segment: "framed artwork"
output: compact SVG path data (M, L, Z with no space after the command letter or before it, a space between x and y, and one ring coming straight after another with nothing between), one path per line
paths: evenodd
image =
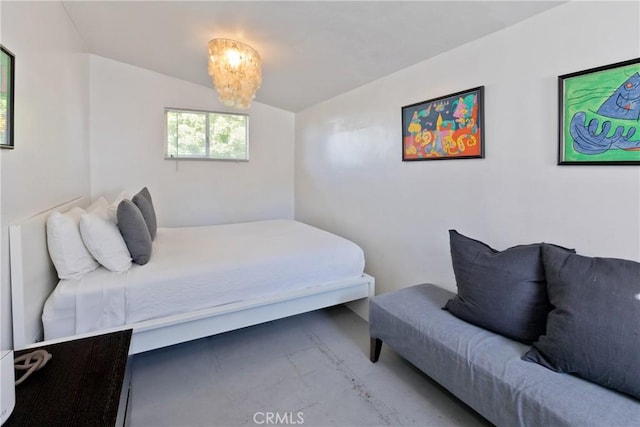
M558 165L640 165L640 58L559 76L559 142Z
M14 148L13 128L14 118L14 80L15 62L14 55L8 50L4 46L0 45L0 148Z
M402 107L402 161L458 159L484 158L484 85L475 88Z

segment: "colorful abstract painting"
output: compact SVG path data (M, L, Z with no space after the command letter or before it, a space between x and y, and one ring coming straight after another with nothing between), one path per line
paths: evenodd
M483 104L484 86L402 107L402 161L475 158L484 158L483 115Z
M640 58L632 60L564 75L559 77L559 149L558 164L604 164L617 165L626 164L635 165L640 164Z

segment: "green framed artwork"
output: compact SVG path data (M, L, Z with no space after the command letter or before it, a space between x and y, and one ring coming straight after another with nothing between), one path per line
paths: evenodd
M558 165L640 165L640 58L559 76L559 144Z
M14 72L15 70L14 55L8 50L4 46L0 45L0 148L14 148L13 128L14 118Z

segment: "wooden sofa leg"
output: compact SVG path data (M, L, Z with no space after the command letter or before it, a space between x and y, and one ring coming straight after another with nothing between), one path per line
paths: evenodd
M383 343L381 339L371 337L370 340L370 359L372 363L376 363L379 359L380 354L382 346L382 342Z

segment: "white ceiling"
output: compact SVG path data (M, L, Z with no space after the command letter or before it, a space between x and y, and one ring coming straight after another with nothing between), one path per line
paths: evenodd
M263 83L256 96L256 101L296 112L488 34L499 30L562 3L542 1L513 1L506 1L283 1L226 1L63 1L64 6L91 53L151 70L208 87L213 87L207 71L207 47L209 39L224 37L242 41L257 49L263 59Z

